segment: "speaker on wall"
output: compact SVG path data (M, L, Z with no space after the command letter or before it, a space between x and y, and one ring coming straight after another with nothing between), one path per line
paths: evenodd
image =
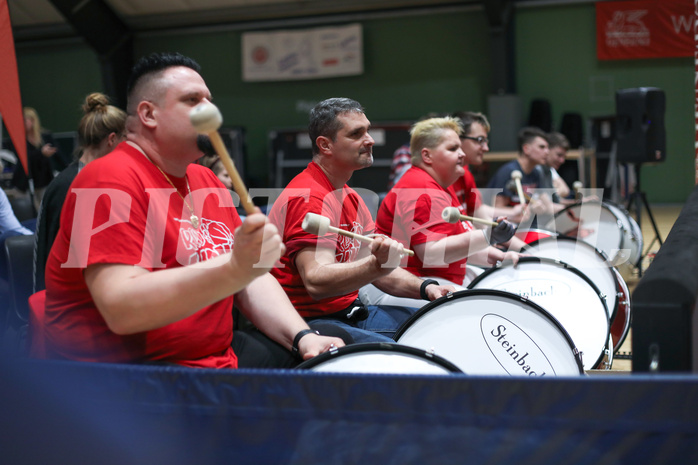
M617 142L616 151L618 162L628 163L663 162L666 157L666 141L664 117L665 109L665 94L663 90L652 87L642 87L638 88L621 89L616 92L616 138Z

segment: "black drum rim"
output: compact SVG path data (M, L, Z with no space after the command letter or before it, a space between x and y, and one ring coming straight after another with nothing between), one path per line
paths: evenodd
M571 265L562 261L558 260L541 257L520 257L518 265L529 263L546 263L566 269L574 273L591 286L603 306L607 316L606 321L605 341L609 341L610 335L611 322L608 316L608 309L600 291L596 285L583 273L578 269ZM479 275L469 284L468 288L470 289L499 269L513 267L513 261L499 264L485 271ZM603 349L591 367L597 367L603 361L605 354ZM562 327L557 318L548 312L547 313ZM523 297L513 294L522 299ZM577 348L574 342L573 347ZM613 350L612 346L610 349Z
M396 342L392 343L384 342L366 342L362 343L355 343L322 353L297 365L294 369L299 370L305 370L313 368L323 363L337 358L344 355L368 352L387 352L405 354L423 358L435 363L451 373L463 374L463 371L450 361L443 357L425 350L402 344Z
M612 266L608 260L608 256L602 251L593 246L593 245L569 236L561 235L538 239L526 245L521 249L521 253L526 253L528 250L533 248L541 242L546 243L554 240L572 243L573 242L596 252L604 261L608 265L614 285L616 294L616 303L610 314L609 322L611 326L617 315L619 305L618 296L624 291L621 287L616 275L613 270L616 268ZM572 264L566 263L569 267L575 267ZM593 283L590 278L588 279Z
M580 374L584 374L584 370L583 365L579 351L568 332L557 319L552 314L536 303L513 293L494 289L467 289L465 290L457 291L430 302L422 307L416 312L398 328L393 337L396 341L418 320L432 309L445 302L456 300L470 296L494 296L514 301L531 307L549 320L551 324L559 330L572 352Z

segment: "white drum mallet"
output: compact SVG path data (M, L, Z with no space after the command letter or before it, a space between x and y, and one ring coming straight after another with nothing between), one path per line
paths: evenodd
M526 203L526 198L524 194L521 182L522 174L520 170L515 170L511 172L511 177L514 181L516 186L517 193L520 199L519 203L524 204Z
M576 181L573 183L573 187L575 194L575 199L577 200L581 200L583 196L581 190L583 187L583 183L580 181Z
M208 135L214 148L219 156L223 165L230 176L234 189L240 198L242 206L248 215L255 213L255 207L251 199L242 179L237 171L218 131L223 121L222 116L218 108L213 103L201 103L193 108L190 112L190 120L195 129L201 134Z
M479 218L460 214L458 208L454 207L445 207L442 213L443 220L449 223L455 223L461 220L464 220L491 226L496 227L499 223L492 221Z
M307 213L303 221L301 226L303 230L311 234L314 234L320 237L325 235L329 232L338 234L368 243L373 243L374 239L370 237L358 234L331 226L329 218L324 216L312 213ZM404 248L403 253L410 256L414 255L414 251Z

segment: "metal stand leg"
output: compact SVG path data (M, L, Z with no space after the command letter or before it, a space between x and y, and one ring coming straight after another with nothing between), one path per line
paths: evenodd
M655 236L647 247L645 251L641 251L641 256L638 265L639 276L641 277L643 272L642 267L643 260L649 252L656 241L658 241L660 246L663 244L660 233L653 215L645 193L640 189L640 164L635 164L636 182L636 187L634 191L629 197L627 207L628 211L632 211L631 209L633 205L635 206L636 220L641 229L642 206L646 210L652 225Z

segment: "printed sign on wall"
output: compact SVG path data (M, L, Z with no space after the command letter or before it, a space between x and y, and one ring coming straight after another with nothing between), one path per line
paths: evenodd
M243 81L265 81L310 79L363 74L362 28L359 23L346 26L284 31L243 33L242 37Z
M695 20L694 7L688 0L639 0L635 1L596 2L597 56L600 60L635 59L691 56L694 48L693 25Z

